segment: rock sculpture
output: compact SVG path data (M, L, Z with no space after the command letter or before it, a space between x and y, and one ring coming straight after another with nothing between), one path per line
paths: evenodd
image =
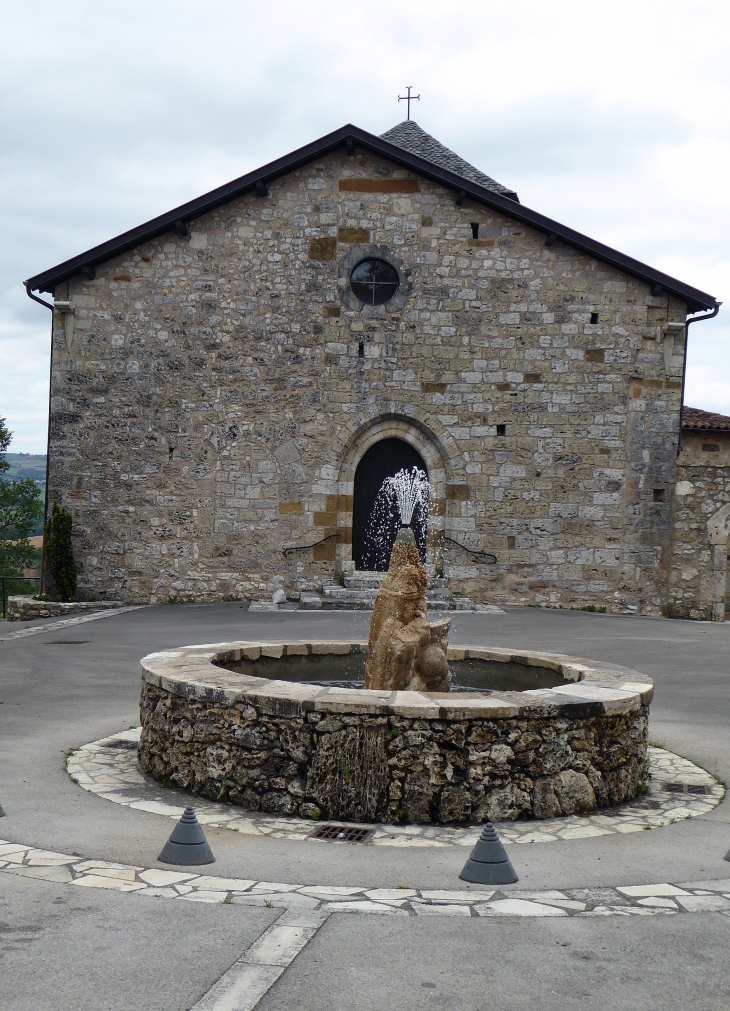
M412 530L402 526L397 536L391 555L387 574L376 597L370 628L364 687L370 689L446 692L450 690L451 676L446 659L446 646L450 623L449 618L430 625L427 616L426 592L427 580Z

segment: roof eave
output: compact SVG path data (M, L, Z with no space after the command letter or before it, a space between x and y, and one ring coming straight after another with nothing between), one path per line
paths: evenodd
M29 290L52 292L57 285L79 274L84 266L95 266L173 229L176 221L189 222L256 189L257 184L266 184L346 145L349 141L483 204L617 269L652 285L657 285L687 304L690 312L714 308L717 303L714 297L559 223L505 196L501 195L431 163L359 128L348 124L312 143L113 238L24 281Z

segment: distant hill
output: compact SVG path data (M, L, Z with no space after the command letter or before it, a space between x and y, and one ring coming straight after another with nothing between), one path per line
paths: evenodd
M46 455L5 452L5 459L10 465L9 469L3 473L0 479L9 480L16 480L22 478L31 478L40 486L42 497L45 493L46 465ZM43 531L43 522L39 519L31 533L33 535L40 535Z
M45 485L46 473L46 455L41 455L6 452L5 458L10 467L4 474L5 478L11 480L22 478L31 478L40 484Z

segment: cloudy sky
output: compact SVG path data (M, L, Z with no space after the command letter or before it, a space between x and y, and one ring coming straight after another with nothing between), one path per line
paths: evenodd
M730 5L719 0L598 0L510 0L401 0L394 2L203 0L125 0L125 4L0 0L0 90L0 411L15 434L11 451L45 452L50 312L26 298L21 281L39 271L349 122L378 134L406 117L396 98L409 83L422 97L413 114L421 126L487 173L518 191L523 203L717 296L730 299L730 88ZM692 326L686 402L730 415L730 302L716 320Z

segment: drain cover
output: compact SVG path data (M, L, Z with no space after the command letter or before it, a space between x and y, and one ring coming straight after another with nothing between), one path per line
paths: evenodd
M709 793L709 789L706 785L700 784L666 783L663 788L664 792L673 793L683 793L699 795L704 795Z
M138 746L137 742L123 739L119 739L108 742L102 746L106 748L130 750L137 750Z
M333 825L321 825L311 836L311 838L318 839L360 843L368 841L373 834L373 830L364 828Z

